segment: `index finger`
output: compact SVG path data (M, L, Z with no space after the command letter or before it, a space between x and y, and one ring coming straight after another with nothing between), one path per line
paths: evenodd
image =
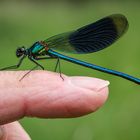
M109 82L100 79L87 77L68 77L63 74L64 81L60 78L59 74L51 72L41 71L34 71L27 76L19 83L19 79L28 71L13 72L7 71L9 72L0 72L0 111L0 124L2 124L14 121L24 117L25 116L29 116L45 118L55 118L74 117L78 117L93 112L103 105L107 98L108 94L108 90L107 85L108 87Z

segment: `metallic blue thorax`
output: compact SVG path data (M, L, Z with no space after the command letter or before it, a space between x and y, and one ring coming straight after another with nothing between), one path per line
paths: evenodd
M36 44L35 42L29 50L30 53L34 56L39 56L46 55L46 51L44 46L39 43L41 42L36 42Z

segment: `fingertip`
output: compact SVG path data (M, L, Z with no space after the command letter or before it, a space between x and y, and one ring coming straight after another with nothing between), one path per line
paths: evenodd
M72 77L70 78L72 83L78 87L82 89L80 90L86 90L86 93L91 93L92 96L91 97L91 99L93 99L93 107L92 109L93 111L102 106L106 101L108 97L109 92L109 88L108 87L110 83L109 81L100 79L99 78L83 77ZM94 95L94 98L92 98L93 97Z
M71 83L78 87L78 89L79 87L82 94L81 95L81 100L86 100L84 101L85 105L81 108L84 110L83 115L84 115L94 112L101 107L102 107L107 100L109 92L109 88L108 87L110 83L109 81L103 80L98 78L84 77L79 77L75 76L77 77L70 77L71 81ZM83 99L82 98L83 96Z

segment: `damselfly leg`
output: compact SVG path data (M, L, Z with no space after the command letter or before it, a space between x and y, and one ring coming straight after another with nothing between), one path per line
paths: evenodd
M60 76L62 79L63 81L64 79L62 76L61 68L60 61L59 57L53 57L55 56L51 57L42 57L38 58L38 57L34 59L37 60L50 59L57 59L57 60L54 72L58 71L57 70L57 67L59 67L59 70Z
M15 69L19 68L22 63L22 62L26 56L24 56L19 60L18 64L11 66L0 69L0 71L11 69Z
M55 71L56 73L57 69L58 66L59 69L60 77L61 77L63 81L64 79L61 72L61 71L60 58L58 56L56 64L54 72Z

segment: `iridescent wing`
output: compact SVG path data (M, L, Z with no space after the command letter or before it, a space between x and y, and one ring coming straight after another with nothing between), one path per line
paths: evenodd
M53 50L56 50L64 52L77 53L90 53L99 51L107 47L113 43L119 38L127 31L128 27L128 22L125 16L124 16L120 14L115 14L106 17L99 20L94 23L87 25L81 28L74 31L60 34L47 39L47 40L44 41L49 45L47 46Z

